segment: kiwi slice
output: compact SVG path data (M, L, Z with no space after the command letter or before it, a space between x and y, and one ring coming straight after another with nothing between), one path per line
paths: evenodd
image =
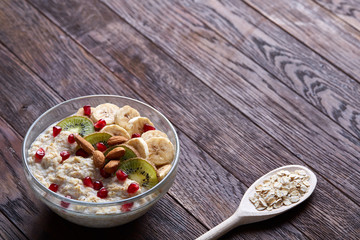
M96 144L100 142L102 142L108 149L109 145L107 144L107 140L113 136L107 133L103 133L95 132L97 133L93 133L83 138L93 145L94 148L97 149Z
M156 169L151 163L144 159L140 158L132 158L125 161L120 164L119 168L127 174L129 178L139 183L140 185L144 187L151 188L155 186L158 182L157 174Z
M94 128L93 123L89 118L80 116L71 116L64 119L57 124L57 126L61 126L62 130L70 131L74 133L78 133L82 136L85 136L95 132Z

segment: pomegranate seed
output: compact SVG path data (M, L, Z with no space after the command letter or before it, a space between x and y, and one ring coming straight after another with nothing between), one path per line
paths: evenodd
M131 194L137 192L139 189L139 185L136 183L131 183L128 188L127 191L127 192Z
M57 192L58 191L58 187L60 187L56 184L52 183L49 187L49 189L53 191L53 192Z
M40 148L36 151L35 156L35 162L40 163L43 158L45 155L45 150L42 148Z
M125 181L127 179L128 175L124 172L122 170L118 170L116 173L116 175L119 181Z
M108 190L104 187L103 187L97 192L97 196L100 198L106 198L108 194Z
M112 175L106 172L105 171L104 169L100 169L100 175L105 178L108 178Z
M100 142L96 144L97 150L102 151L100 152L104 152L107 148L105 144L101 142Z
M103 119L101 119L95 123L94 126L97 131L101 130L102 128L106 126L106 121Z
M143 132L146 132L150 130L155 130L157 129L153 126L149 124L144 124L143 128Z
M84 111L84 115L89 116L90 118L91 112L91 106L90 105L86 105L84 106L83 107Z
M93 188L94 187L92 179L90 177L86 177L83 179L83 183L85 186Z
M58 126L54 126L53 129L53 137L55 137L61 132L62 128Z
M62 158L62 162L69 158L70 157L70 153L67 151L62 151L60 154L60 155Z
M65 208L68 208L70 204L70 203L62 201L61 202L61 206ZM64 197L71 199L73 198L69 195L67 195Z
M81 156L85 158L89 157L89 155L86 151L81 148L76 151L76 156Z
M132 134L131 138L137 138L142 136L138 133L133 133L135 134Z
M103 183L100 181L96 181L93 183L94 187L95 190L99 190L103 187Z
M73 134L70 134L68 137L68 142L71 144L75 142L75 139Z
M134 203L132 202L130 203L124 204L121 206L121 210L122 212L126 212L130 211Z

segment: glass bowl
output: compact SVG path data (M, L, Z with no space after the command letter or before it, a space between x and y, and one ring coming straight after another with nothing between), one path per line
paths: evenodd
M143 215L167 192L174 182L179 160L179 140L174 127L166 117L158 111L149 105L133 99L121 96L109 95L90 95L69 100L61 103L53 107L41 115L30 127L24 139L22 148L23 164L26 177L36 196L57 214L71 222L84 226L97 228L110 227L121 225L131 221ZM138 110L141 116L148 117L154 124L157 129L166 133L174 146L175 150L175 154L170 171L158 184L149 190L133 197L118 201L97 203L91 202L86 202L67 198L50 190L40 183L33 175L30 170L27 162L28 156L28 150L34 141L46 128L68 116L76 113L78 109L86 105L96 106L103 103L112 103L121 106L128 105ZM118 211L123 204L134 204L131 210L127 212Z

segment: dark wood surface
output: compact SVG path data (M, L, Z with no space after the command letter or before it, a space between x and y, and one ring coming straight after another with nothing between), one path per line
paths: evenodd
M289 164L305 165L313 170L318 178L318 185L312 197L294 209L271 220L239 227L225 235L222 239L356 239L360 231L360 69L360 4L354 0L274 0L269 2L260 0L183 1L55 0L0 0L0 78L1 82L0 137L1 148L0 239L65 239L71 237L82 239L114 238L139 239L194 239L230 216L236 209L246 189L259 177L272 169ZM175 183L167 194L147 214L131 223L111 229L90 229L67 222L52 212L33 195L26 181L21 165L21 142L28 128L39 115L59 102L76 97L91 94L112 94L128 96L148 103L164 113L177 128L181 143L180 165Z

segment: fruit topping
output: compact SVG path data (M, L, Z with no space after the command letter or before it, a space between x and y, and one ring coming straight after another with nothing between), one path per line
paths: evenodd
M125 204L124 203L121 207L121 211L123 212L126 212L130 211L134 204L133 202Z
M117 179L120 181L125 181L128 177L128 176L125 172L120 169L116 172Z
M144 125L154 126L153 125L153 124L148 118L144 117L135 117L130 120L127 125L126 128L129 132L129 134L137 133L142 134L144 131Z
M146 132L152 130L156 130L156 128L155 127L151 125L146 123L147 124L144 124L143 128L143 132Z
M108 194L108 190L104 187L103 187L97 192L97 196L100 198L106 198Z
M42 148L40 148L36 151L35 156L35 162L40 163L43 158L45 155L45 150Z
M171 163L174 157L174 149L173 145L170 141L169 139L162 137L154 137L147 140L146 141L147 147L148 145L149 155L148 160L157 166L160 166Z
M53 129L53 137L55 137L61 132L62 128L58 126L54 126Z
M163 137L168 138L168 137L165 133L158 130L150 130L146 132L141 135L141 139L142 137L145 141L151 138L156 137Z
M100 175L104 178L109 178L111 175L112 174L106 173L104 169L100 169Z
M157 175L155 167L149 162L147 160L140 158L132 158L121 163L119 169L120 169L125 173L128 175L129 179L131 179L139 183L141 186L145 187L150 188L154 186L158 183Z
M85 136L95 132L94 128L93 123L89 118L81 116L71 116L64 119L57 124L59 126L65 131L69 131L71 132L80 134L81 136Z
M138 133L133 133L135 134L132 134L131 138L138 138L142 136Z
M93 184L95 190L99 190L103 187L103 183L100 181L94 181Z
M132 194L138 191L139 189L139 184L137 183L131 183L128 187L127 192L131 194Z
M72 144L76 141L75 140L74 134L70 134L68 137L68 141L71 145Z
M101 142L99 142L97 143L96 144L97 151L98 150L102 152L104 152L107 148L105 144Z
M93 182L91 178L92 177L86 177L83 179L83 183L85 186L93 188L94 187Z
M102 143L107 149L109 146L107 143L108 139L109 139L113 136L107 133L103 133L97 132L92 134L91 134L83 138L88 142L95 148L100 151L103 151L99 149L97 145L98 143Z
M166 165L165 165L161 167L158 170L157 168L158 181L160 181L167 175L171 168L171 166L172 165L168 164Z
M145 141L141 138L132 138L134 139L130 139L126 144L133 147L139 153L141 158L147 159L149 156L149 149Z
M84 107L83 105L84 115L85 115L90 117L91 113L91 106L89 105L85 105Z
M114 122L115 114L119 109L120 108L116 105L109 103L105 103L99 105L94 109L92 114L91 117L94 122L96 122L100 120L101 119L105 120L107 124L113 124Z
M98 120L94 125L94 128L98 131L99 131L104 127L106 126L106 121L103 119Z
M62 162L69 158L70 157L70 153L67 151L62 151L60 154L61 158L62 156L62 161L60 162Z
M61 206L65 208L68 208L70 204L70 203L62 201L61 202ZM69 195L64 196L69 199L71 199L73 198Z
M78 156L80 156L84 158L88 158L89 156L89 154L83 149L81 148L77 150L75 155Z
M49 187L50 190L54 192L57 192L58 191L58 187L60 186L56 185L58 184L52 183Z
M115 117L115 123L121 127L126 128L128 123L130 119L141 116L140 115L139 112L135 109L127 105L125 105L116 112Z
M124 136L125 138L130 139L130 136L126 129L115 124L106 125L106 126L99 131L102 132L108 133L114 136Z

